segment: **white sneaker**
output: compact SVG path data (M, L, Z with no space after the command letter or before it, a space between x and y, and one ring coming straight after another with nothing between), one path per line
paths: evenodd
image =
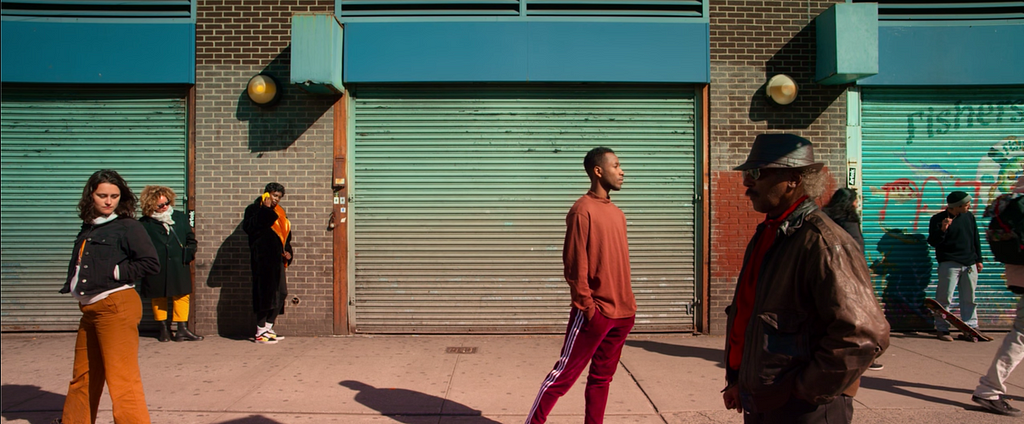
M269 333L265 332L255 337L254 341L258 344L275 344L279 341L269 336Z
M274 340L281 340L285 339L285 336L280 336L275 333L272 329L268 329L265 333L268 337Z

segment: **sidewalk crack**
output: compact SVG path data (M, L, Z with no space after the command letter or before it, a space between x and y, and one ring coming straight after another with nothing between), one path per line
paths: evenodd
M633 381L643 394L660 419L661 419L664 424L668 424L668 422L663 415L644 388L639 382L636 377L628 368L625 363L620 360L619 362L623 368L629 375Z

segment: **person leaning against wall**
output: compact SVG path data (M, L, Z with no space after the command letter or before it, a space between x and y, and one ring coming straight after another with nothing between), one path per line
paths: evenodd
M170 325L168 321L168 300L171 304L172 320L176 325L173 341L201 341L204 337L192 333L187 327L189 316L192 287L191 263L196 255L198 243L186 216L183 212L174 209L176 194L170 187L151 185L145 187L140 195L143 215L139 220L148 233L156 248L160 262L161 271L142 280L142 296L151 299L154 318L160 325L159 342L166 342L172 339Z
M274 344L285 337L276 334L273 328L277 317L284 312L285 301L287 297L286 270L293 260L293 249L291 243L291 225L284 210L279 204L285 194L285 187L275 181L266 185L263 194L245 209L242 227L248 236L251 260L253 309L257 319L257 325L254 341L260 344Z
M71 253L66 281L60 292L69 293L78 301L82 312L76 340L72 379L69 386L61 417L56 423L71 424L94 423L105 383L109 389L115 423L149 424L150 418L145 399L138 359L138 325L142 316L141 300L134 287L134 282L161 270L154 246L142 225L133 218L136 208L136 198L123 178L114 170L101 170L92 174L84 188L78 206L79 215L83 222Z

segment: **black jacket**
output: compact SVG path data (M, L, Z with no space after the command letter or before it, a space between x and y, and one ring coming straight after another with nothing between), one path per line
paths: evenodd
M974 215L968 211L954 217L945 210L930 218L928 243L935 248L937 262L953 261L965 266L972 266L983 261L978 228ZM945 232L941 230L941 223L947 217L953 219L950 225Z
M284 269L286 261L282 255L286 251L293 255L291 231L283 244L280 237L273 231L272 227L278 216L274 209L263 206L261 197L257 199L245 209L242 227L248 236L250 251L250 256L253 288L252 292L253 300L253 310L258 313L263 311L276 310L283 314L284 302L287 296L287 284Z
M71 280L74 276L76 265L81 247L85 244L81 257L80 267L76 288L79 295L93 295L133 283L141 278L160 272L160 266L154 246L142 225L134 219L119 217L112 221L97 225L85 223L76 239L69 264L67 278L60 293L70 293ZM119 279L115 279L114 267L118 265Z
M197 240L185 214L179 211L175 210L171 216L174 223L171 227L172 231L168 232L160 221L149 217L142 217L139 221L145 229L156 248L160 264L160 272L143 278L141 293L143 297L155 298L179 296L192 293L192 278L190 264L195 257L197 250Z

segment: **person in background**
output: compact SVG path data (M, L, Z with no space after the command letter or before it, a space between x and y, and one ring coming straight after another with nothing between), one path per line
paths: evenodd
M1004 263L1007 288L1019 296L1016 305L1016 313L1012 328L997 351L987 373L979 379L979 383L972 395L972 400L994 413L1016 417L1022 417L1022 411L1014 407L1004 398L1007 390L1006 381L1011 373L1024 357L1024 295L1024 266L1024 254L1021 247L1024 243L1021 236L1024 231L1024 217L1021 213L1024 208L1024 177L1020 177L1011 193L999 196L985 211L985 215L998 223L995 227L1002 230L1000 235L986 234L996 259ZM996 237L1004 241L1010 241L1018 246L1009 249L1009 253L1005 256L999 254L994 242Z
M157 249L160 265L160 273L143 278L141 292L143 297L151 298L154 319L160 323L159 342L171 341L171 329L168 320L168 299L171 303L172 320L177 326L173 337L174 341L203 341L203 337L193 333L187 328L192 290L192 277L190 264L195 257L198 243L186 216L183 212L174 209L176 195L170 187L150 185L144 188L140 195L143 216L139 220L146 230Z
M160 265L156 250L142 225L133 218L136 208L136 198L123 178L114 170L105 169L93 173L85 185L78 206L79 217L84 221L72 249L66 280L59 293L69 293L78 301L82 314L77 334L72 378L64 404L62 417L55 422L66 424L95 423L101 396L106 383L112 402L113 417L116 423L150 424L138 359L138 325L142 316L141 300L134 287L134 282L160 271Z
M284 338L277 335L273 328L276 318L283 313L287 292L285 269L293 261L293 251L291 243L291 226L284 210L279 204L285 194L285 187L275 181L266 185L263 194L245 209L242 229L248 235L251 259L253 308L257 319L255 342L261 344L273 344Z
M812 142L793 134L763 134L756 137L746 161L734 169L743 172L743 186L754 210L766 215L747 246L732 303L726 310L728 316L725 354L727 387L723 390L724 407L743 413L744 423L791 423L852 422L853 402L862 374L889 345L889 326L876 299L863 253L852 237L818 209L814 200L822 193L824 185L823 163L815 161Z
M624 180L624 174L619 159L609 147L596 147L585 155L583 164L590 181L590 190L573 204L566 217L566 231L562 255L565 279L569 286L572 306L560 358L544 380L527 418L526 424L544 423L555 404L572 386L589 362L590 366L585 392L585 423L598 424L603 422L611 382L617 367L624 343L634 324L636 304L632 289L627 234L627 224L624 214L610 199L610 192L620 190Z
M862 254L864 250L864 240L860 226L861 219L857 211L857 194L856 190L847 188L840 188L834 192L828 204L821 210L841 227L848 232L860 247ZM869 370L880 371L885 367L876 360L870 365Z
M954 283L959 290L959 303L961 319L969 326L977 328L978 324L976 311L975 292L978 274L983 270L980 238L975 217L970 211L972 198L968 193L961 191L953 191L947 197L947 208L930 218L928 243L935 248L936 259L939 264L937 285L935 299L944 309L948 310L953 299ZM940 340L949 342L953 341L949 331L949 324L945 319L935 318L935 326Z

